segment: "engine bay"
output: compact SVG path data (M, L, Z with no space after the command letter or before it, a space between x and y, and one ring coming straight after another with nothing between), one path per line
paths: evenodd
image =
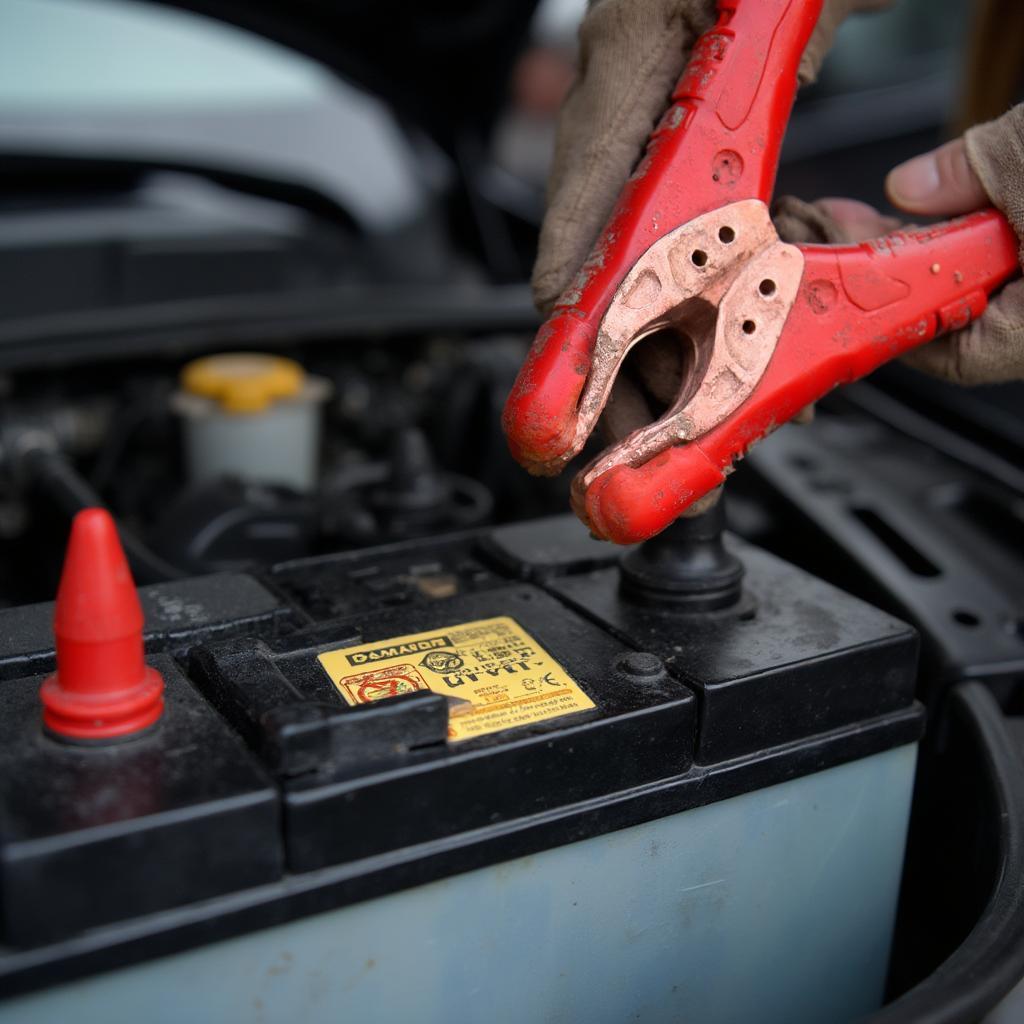
M448 976L425 954L464 912L473 937L555 891L549 946L509 931L508 1006L523 998L559 941L576 952L576 998L592 997L584 938L600 936L632 1015L637 972L682 961L660 909L677 898L675 866L663 893L642 873L680 845L660 821L712 820L687 868L685 924L703 937L689 949L714 1006L718 931L757 935L767 977L783 991L858 959L870 967L866 1011L899 999L892 1021L921 1021L962 993L991 1006L1024 958L1024 795L1019 768L1024 689L1024 384L960 390L893 364L824 398L810 423L781 427L738 462L717 512L625 549L596 539L568 512L570 476L602 447L595 438L560 477L529 476L509 454L500 414L539 323L528 282L543 206L540 179L511 172L507 155L549 138L513 86L532 5L467 5L439 30L427 9L395 28L389 13L197 0L185 6L280 41L345 77L345 101L396 143L402 174L364 157L381 139L314 109L188 112L214 137L238 121L237 150L181 146L175 113L124 114L136 145L104 147L88 119L4 123L0 175L0 673L5 695L0 976L19 995L180 955L189 978L212 943L252 940L271 980L287 974L266 935L298 942L318 913L350 914L343 932L376 936L372 907L450 883L449 901L384 918L381 961L414 973L416 994ZM146 623L134 638L164 682L168 714L152 733L106 748L60 744L41 724L40 693L59 673L54 604L75 516L88 509L110 512ZM798 102L780 168L780 192L832 191L870 199L891 161L937 142L951 86L916 53L918 77L848 94L824 81ZM806 944L821 964L776 970L794 890L828 862L828 895L801 902L801 935L848 915L859 956ZM364 984L375 999L403 999L367 945L340 996ZM322 174L302 174L284 161L239 159L256 138L267 150L312 147ZM352 156L362 207L329 172L340 155ZM472 943L459 978L488 969L488 945ZM457 1016L459 984L437 985L436 1005ZM726 899L724 863L756 884ZM608 938L646 900L622 947ZM558 858L608 845L585 867ZM853 1005L822 982L822 1005ZM876 874L862 868L883 832ZM634 884L608 885L641 864ZM866 929L857 905L879 910ZM652 420L666 410L647 394Z

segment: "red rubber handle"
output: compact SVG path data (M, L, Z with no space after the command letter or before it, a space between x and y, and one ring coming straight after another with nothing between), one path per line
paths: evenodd
M701 214L741 199L757 198L767 202L772 192L781 143L795 94L799 61L820 13L821 0L721 0L717 24L697 40L690 62L674 90L669 108L651 136L643 158L622 191L614 211L595 248L537 336L506 405L503 421L513 457L531 469L558 458L572 442L577 404L589 371L598 327L616 289L639 256L663 235Z
M883 363L947 331L958 329L983 312L989 293L1018 271L1019 240L1003 216L991 210L922 230L901 232L853 247L804 246L805 264L800 290L766 372L747 401L709 433L690 443L670 448L641 467L617 466L594 481L586 492L586 508L579 510L597 535L623 544L644 540L663 529L696 500L723 482L734 461L765 435L838 385L863 377Z

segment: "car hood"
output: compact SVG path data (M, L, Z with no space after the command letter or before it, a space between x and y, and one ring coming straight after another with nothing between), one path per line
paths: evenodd
M524 41L536 0L451 0L447 2L394 5L366 0L160 0L166 6L189 10L243 28L310 57L388 102L403 120L425 131L450 152L468 132L478 136L487 132L503 102L511 66Z

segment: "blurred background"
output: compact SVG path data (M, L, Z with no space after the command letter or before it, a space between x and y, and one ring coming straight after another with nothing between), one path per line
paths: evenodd
M184 9L123 0L6 0L0 42L0 137L5 153L27 152L233 169L310 187L343 208L361 230L382 240L409 230L428 236L438 207L464 176L471 175L483 198L512 220L535 226L540 216L557 110L572 80L577 29L584 0L543 0L531 13L529 4L497 4L490 18L462 3L438 15L433 25L406 25L405 40L423 39L413 60L402 45L396 54L369 29L334 39L331 63L345 78L318 61L270 40ZM880 203L882 174L900 158L933 143L959 117L971 13L968 0L902 0L887 12L853 18L842 28L817 85L802 94L788 139L780 190L798 190L805 198L840 193ZM269 219L274 211L236 204L201 181L150 181L181 202L249 224ZM509 239L479 239L491 274L520 279L529 272L533 238L506 224ZM418 261L396 268L403 244L388 253L389 271L416 279L452 269ZM359 3L338 6L341 27L367 20ZM276 34L288 42L288 5L281 5ZM364 53L365 36L381 53Z

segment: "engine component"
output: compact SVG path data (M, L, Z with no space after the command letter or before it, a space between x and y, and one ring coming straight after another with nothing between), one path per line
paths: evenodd
M195 484L232 476L245 482L284 485L299 491L310 491L317 482L320 444L320 412L332 389L327 379L307 375L299 364L290 359L258 353L233 353L207 356L187 364L181 375L182 390L174 396L173 407L184 419L186 464L190 478Z
M20 477L46 495L49 500L67 516L72 517L85 509L101 507L103 503L101 497L77 471L67 457L45 446L28 448L20 454L16 467ZM181 572L150 549L137 536L121 527L119 531L120 539L128 558L132 573L143 582L154 582L181 577Z
M307 555L312 551L316 520L316 504L310 496L298 494L287 488L242 483L236 479L220 479L189 487L171 500L150 532L153 545L165 558L195 574L249 568Z
M388 461L351 467L326 482L322 513L322 526L325 533L350 544L364 544L429 536L478 526L487 521L494 503L486 487L467 476L444 472L437 466L427 439L418 428L406 428L395 433L391 443Z
M700 612L729 607L740 600L743 568L738 558L724 547L722 535L725 522L724 499L720 498L714 507L700 515L677 520L662 532L631 551L622 561L622 585L624 591L638 601L656 605L670 603L679 609Z

